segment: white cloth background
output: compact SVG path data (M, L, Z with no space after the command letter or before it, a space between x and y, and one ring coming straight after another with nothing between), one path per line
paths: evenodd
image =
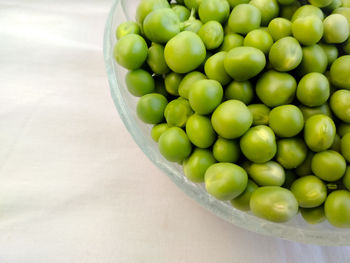
M190 199L150 162L132 140L120 119L110 97L102 53L102 41L104 25L112 0L0 0L0 263L142 263L216 262L220 263L237 262L281 263L286 262L350 262L350 249L345 247L334 248L300 244L262 236L240 229L221 220Z

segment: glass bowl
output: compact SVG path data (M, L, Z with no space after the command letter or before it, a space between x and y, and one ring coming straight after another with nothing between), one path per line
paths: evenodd
M189 196L204 207L225 220L237 226L257 233L281 238L293 241L323 245L350 245L350 230L334 228L330 224L326 222L316 225L309 225L299 215L287 223L273 223L256 217L250 213L243 212L235 209L227 202L219 201L209 195L206 191L202 184L195 184L187 180L180 165L166 161L159 152L157 145L150 137L151 126L143 123L136 117L136 105L137 99L128 93L124 79L127 71L118 65L115 61L113 55L113 48L116 42L115 33L118 24L127 20L135 20L136 7L140 0L116 0L110 12L105 30L104 43L104 56L110 87L112 97L118 111L126 127L138 145L153 163L161 169L180 188Z

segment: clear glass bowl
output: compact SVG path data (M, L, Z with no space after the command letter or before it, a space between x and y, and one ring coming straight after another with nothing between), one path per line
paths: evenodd
M117 65L113 57L113 48L116 42L115 33L117 26L122 22L128 20L134 20L136 7L140 0L117 0L114 4L109 15L105 30L104 45L104 56L112 97L119 113L125 125L135 141L152 162L162 170L180 188L188 195L199 203L204 207L225 220L239 227L262 234L299 242L323 245L350 245L350 230L334 228L326 222L318 225L309 225L299 215L288 223L281 224L269 222L256 217L250 213L242 212L233 208L229 202L218 201L209 195L201 184L195 184L187 180L183 173L180 165L168 162L161 155L158 150L157 144L151 139L150 134L151 127L141 122L136 115L136 105L137 99L128 93L124 79L127 70Z

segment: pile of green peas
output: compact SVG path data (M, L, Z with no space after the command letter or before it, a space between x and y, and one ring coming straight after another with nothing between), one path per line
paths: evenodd
M307 3L294 0L141 0L136 12L136 22L128 21L118 26L116 33L117 42L113 53L118 64L129 70L126 76L126 85L131 94L140 98L137 104L137 115L145 123L154 125L150 134L158 144L160 153L169 161L183 164L184 174L191 182L204 183L209 194L222 201L230 201L232 206L243 211L250 211L257 216L275 222L287 222L300 212L307 223L316 224L327 220L336 227L350 227L350 18L350 0L311 0Z

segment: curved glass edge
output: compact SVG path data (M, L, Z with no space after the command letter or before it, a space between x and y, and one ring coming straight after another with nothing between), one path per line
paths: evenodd
M343 232L338 231L334 228L330 228L330 231L319 231L317 228L313 229L303 229L292 225L273 223L256 217L250 214L234 209L227 203L216 200L208 194L200 187L196 186L190 182L183 176L178 176L178 171L162 158L160 159L151 152L149 147L145 144L144 135L130 117L130 113L119 89L119 85L116 73L116 67L113 56L113 44L110 37L114 35L112 24L117 8L122 4L122 0L116 0L112 7L106 23L104 37L104 56L106 69L112 98L122 120L124 124L136 143L151 161L158 167L183 191L191 198L196 201L202 206L221 218L241 228L261 234L269 236L278 237L283 239L302 243L332 246L350 245L350 235L347 230Z

